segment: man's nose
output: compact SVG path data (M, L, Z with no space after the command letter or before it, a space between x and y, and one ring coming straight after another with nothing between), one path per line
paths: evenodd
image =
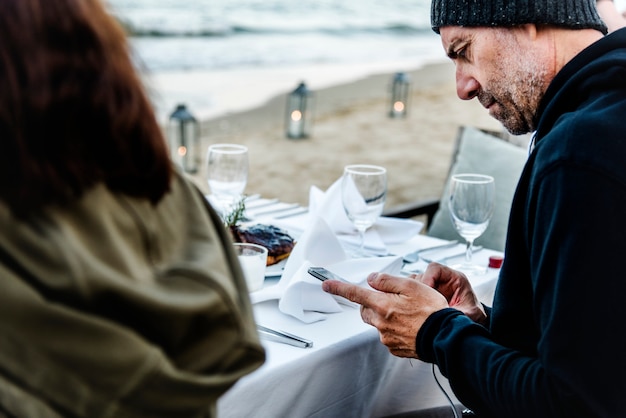
M465 100L470 100L477 96L480 89L480 85L477 80L473 77L463 72L461 69L457 68L456 75L456 84L457 94L460 99Z

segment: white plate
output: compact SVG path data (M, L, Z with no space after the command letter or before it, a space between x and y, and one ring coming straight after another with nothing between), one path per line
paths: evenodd
M265 272L265 276L266 278L273 277L279 277L281 276L283 272L288 259L289 258L286 258L277 263L270 266L267 266Z

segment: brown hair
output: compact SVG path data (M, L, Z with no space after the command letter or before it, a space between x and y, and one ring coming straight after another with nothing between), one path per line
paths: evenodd
M146 198L155 204L168 191L172 168L166 143L142 84L132 64L125 34L115 19L107 13L99 0L0 0L0 198L14 211L29 211L45 205L66 203L97 183L104 182L110 190L133 196Z

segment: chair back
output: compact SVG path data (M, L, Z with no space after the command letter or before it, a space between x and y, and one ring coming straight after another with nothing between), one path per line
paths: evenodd
M496 194L496 201L494 213L489 225L483 235L476 239L475 244L499 251L504 251L510 209L514 193L522 171L528 157L527 149L504 140L500 134L489 132L466 126L461 126L459 130L456 149L438 209L434 216L427 232L428 235L446 239L460 239L452 223L448 207L450 180L453 175L459 173L475 173L493 176L495 180Z

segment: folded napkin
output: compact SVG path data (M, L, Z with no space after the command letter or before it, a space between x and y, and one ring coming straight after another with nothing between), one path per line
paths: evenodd
M279 299L279 310L306 323L310 323L326 319L324 313L340 312L342 308L339 303L350 305L349 301L324 292L321 288L321 281L308 274L307 269L312 266L324 267L353 283L367 286L366 279L371 272L385 272L393 274L399 274L402 264L401 257L397 256L362 258L349 258L336 236L327 223L323 218L317 217L313 223L305 230L288 259L282 277L276 285L264 288L250 295L253 303L275 299Z
M355 249L360 245L360 238L356 229L345 213L342 202L341 177L324 192L315 186L311 187L309 195L309 210L308 214L282 220L276 220L272 222L288 230L302 230L302 225L310 226L318 217L324 219L333 232L345 247ZM365 232L364 250L372 255L383 255L388 253L386 245L405 242L420 232L424 223L409 219L380 217L373 226Z

